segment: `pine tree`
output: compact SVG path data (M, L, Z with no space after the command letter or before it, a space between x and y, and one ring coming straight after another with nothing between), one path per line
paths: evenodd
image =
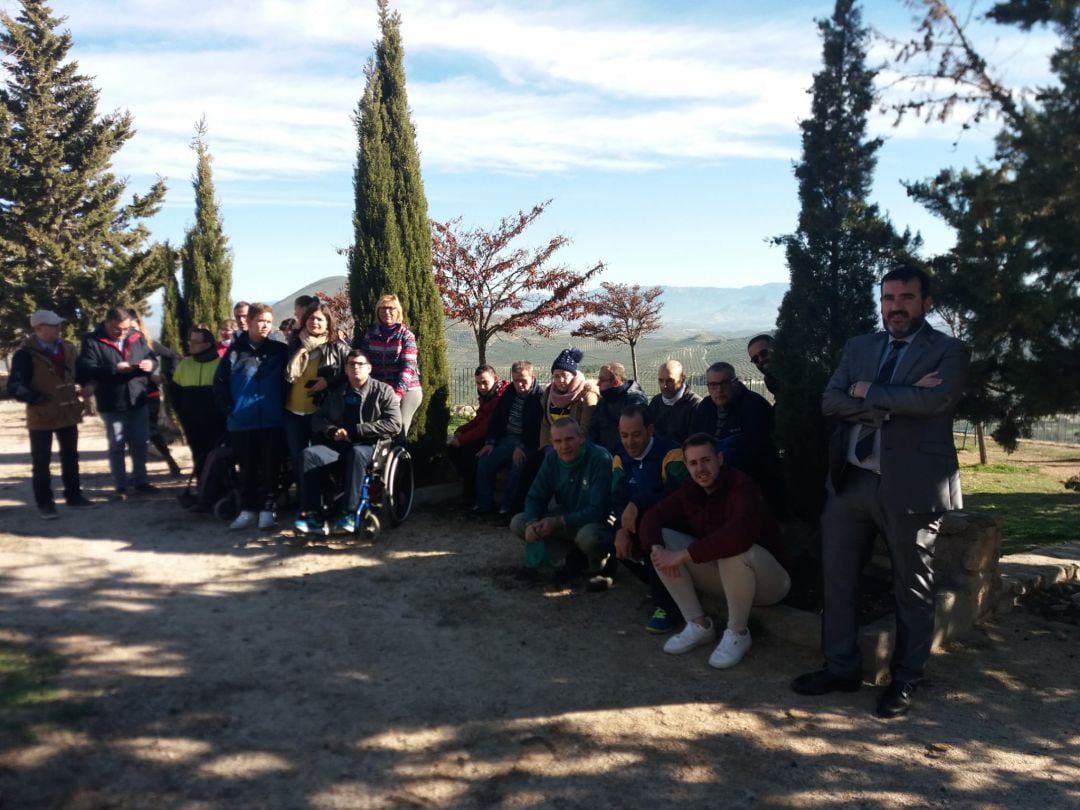
M375 44L375 55L366 68L367 83L355 116L359 144L355 176L354 246L350 254L349 273L352 308L359 324L374 317L375 303L383 293L396 293L402 301L405 320L417 337L424 399L412 422L411 435L418 439L417 452L422 457L432 455L444 447L449 415L449 378L442 304L432 268L431 237L414 128L408 108L399 15L389 11L387 0L377 0L382 38Z
M994 77L986 61L975 52L958 18L945 3L935 3L910 54L924 53L942 76L959 82L956 93L985 114L998 114L1003 122L992 161L973 170L944 170L933 179L911 185L908 192L956 230L956 243L949 252L935 258L935 299L952 317L949 324L973 349L968 392L958 413L974 422L993 425L993 437L1010 451L1038 417L1080 410L1080 117L1080 5L1074 2L1006 0L995 4L986 16L998 23L1051 29L1061 38L1049 64L1056 80L1025 103ZM943 99L918 97L907 105L913 109L928 108L946 116L959 97L953 93Z
M0 49L7 79L0 91L0 292L0 346L11 346L25 326L26 313L40 307L54 309L77 329L87 330L116 301L137 304L162 285L164 268L160 251L148 246L149 231L140 221L158 212L166 191L163 181L156 182L146 195L134 194L128 204L120 204L127 185L110 171L112 158L134 133L131 115L123 111L97 116L98 93L89 77L79 74L77 62L64 61L73 41L69 31L57 31L62 22L42 0L21 0L22 10L16 19L0 11Z
M795 168L801 206L797 230L776 240L785 247L791 282L780 307L771 369L779 386L776 396L776 441L782 450L785 476L795 509L807 518L815 518L823 503L827 455L828 428L821 414L821 395L849 337L872 330L876 322L875 284L890 257L901 251L907 237L897 237L889 223L868 200L880 140L866 137L867 115L874 101L874 71L866 67L867 34L854 0L837 0L831 19L817 21L823 40L823 69L813 77L811 117L802 122L802 158Z
M196 124L196 135L191 145L197 156L197 166L192 182L195 193L195 223L186 233L181 255L183 294L183 305L180 309L180 329L185 338L191 327L203 323L215 330L221 321L231 317L231 294L232 260L215 194L211 166L213 158L206 143L207 130L204 118Z

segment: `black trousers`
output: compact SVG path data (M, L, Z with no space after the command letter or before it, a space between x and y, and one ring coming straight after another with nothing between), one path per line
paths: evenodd
M273 511L281 477L281 465L285 450L284 430L280 428L266 428L247 431L235 431L230 434L236 462L239 469L241 509L248 511Z
M480 440L466 445L456 446L447 446L447 456L457 472L463 483L463 500L471 505L475 500L475 489L477 460L476 455L484 445L484 441Z
M76 424L65 428L29 431L32 463L32 474L33 492L36 504L40 507L53 505L54 497L51 485L51 475L50 470L53 435L56 435L60 455L61 471L65 500L69 502L76 500L81 496L77 448L78 438L78 428Z

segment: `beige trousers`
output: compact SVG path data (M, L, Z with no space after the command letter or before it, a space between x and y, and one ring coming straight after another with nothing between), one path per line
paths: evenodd
M752 605L774 605L786 596L790 588L790 576L768 550L756 544L744 553L731 557L700 563L691 562L680 566L680 575L676 577L668 576L657 569L657 573L687 621L704 615L699 594L725 598L728 610L728 628L736 632L745 631ZM663 528L662 533L665 546L671 550L683 550L697 539L685 533Z

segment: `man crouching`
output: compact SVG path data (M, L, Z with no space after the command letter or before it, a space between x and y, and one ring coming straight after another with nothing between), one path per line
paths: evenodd
M699 433L689 436L682 446L689 478L675 491L646 513L640 525L640 544L650 553L652 564L688 623L682 631L668 639L663 648L666 653L681 654L715 640L716 633L711 619L705 615L698 593L726 598L728 613L727 629L708 661L711 666L722 669L737 665L752 646L747 624L752 605L772 605L785 597L790 587L790 577L773 553L779 551L780 533L757 484L747 475L723 464L723 457L709 434Z
M593 577L601 576L613 550L606 523L610 509L612 457L605 449L584 440L580 426L575 420L564 417L551 426L551 440L554 451L546 456L525 500L525 511L514 516L511 522L511 531L526 542L526 563L532 569L550 568L547 545L551 541L570 542L570 547L561 574L564 582L586 566ZM558 509L549 512L548 506L553 497Z

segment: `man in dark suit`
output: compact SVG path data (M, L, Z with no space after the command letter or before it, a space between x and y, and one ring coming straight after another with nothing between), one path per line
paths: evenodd
M848 341L839 366L823 394L823 414L838 421L830 452L828 498L822 518L823 601L824 605L822 631L825 668L796 678L791 687L800 694L816 695L859 689L861 684L861 658L857 641L857 583L866 545L880 532L889 548L893 571L897 629L890 669L893 679L878 703L877 714L883 718L905 715L930 653L934 626L933 547L943 512L962 507L952 426L954 412L965 388L970 354L962 342L933 329L924 320L932 305L929 278L922 270L902 264L886 274L881 281L881 311L886 331L856 337Z

